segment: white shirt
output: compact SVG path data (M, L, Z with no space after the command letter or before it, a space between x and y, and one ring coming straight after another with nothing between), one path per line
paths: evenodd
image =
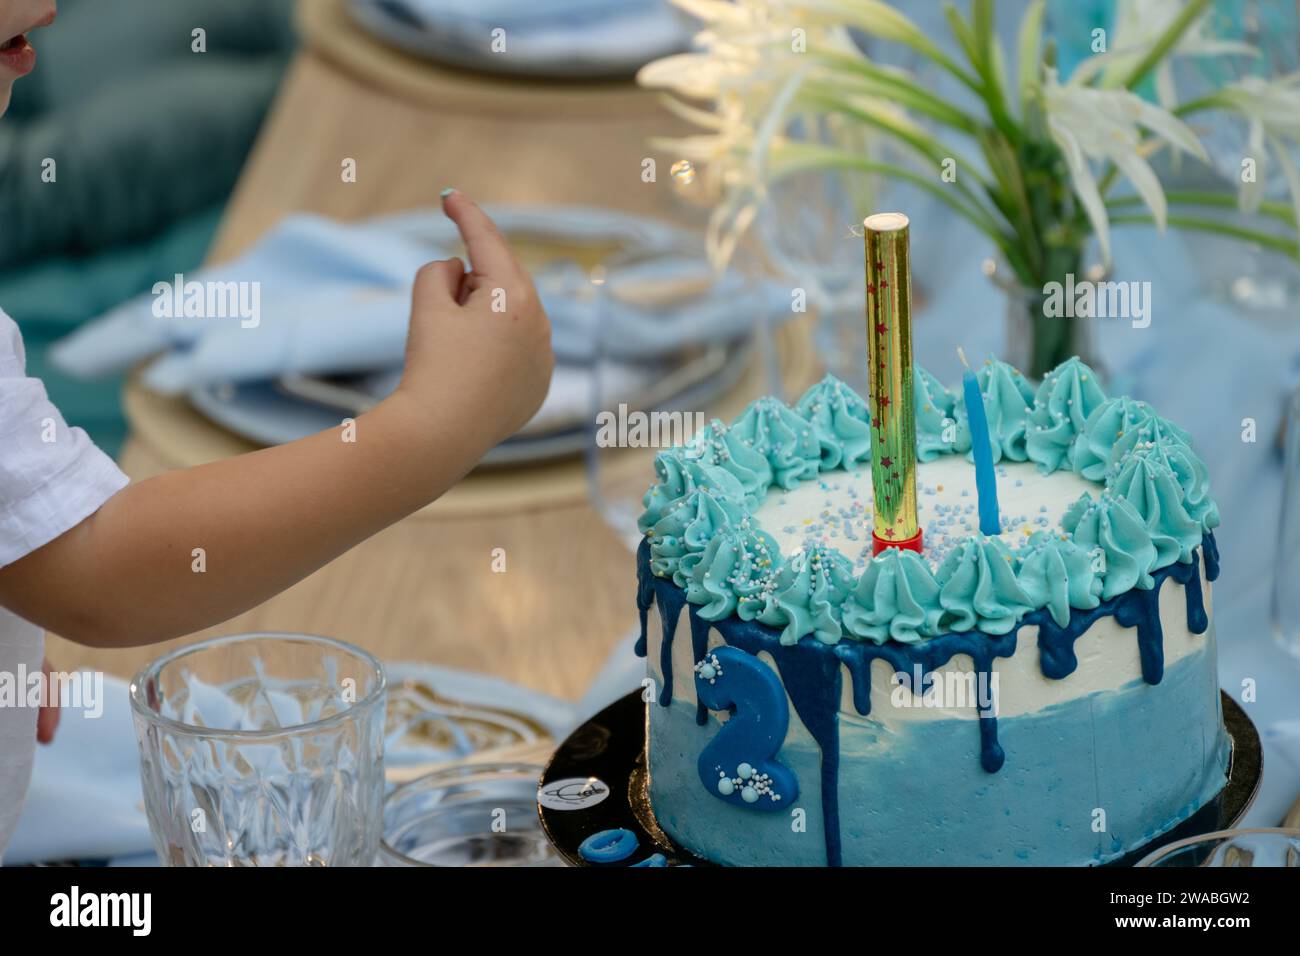
M128 479L108 456L96 447L81 428L69 428L48 397L41 381L26 376L24 347L19 331L12 319L0 309L0 567L10 564L76 526L128 483ZM17 692L18 706L0 706L0 855L8 842L17 823L30 778L35 746L36 709L26 705L26 685L13 685L25 674L39 673L43 657L43 630L0 607L0 680L8 680Z

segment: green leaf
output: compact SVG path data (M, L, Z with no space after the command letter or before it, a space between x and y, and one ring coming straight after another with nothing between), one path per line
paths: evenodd
M1209 5L1210 0L1192 0L1183 8L1143 57L1122 79L1107 77L1103 77L1103 85L1108 87L1121 86L1131 90L1138 86L1178 43L1186 32L1200 17Z
M802 101L808 105L819 106L829 111L850 115L893 136L930 161L940 163L946 158L954 158L962 169L979 179L978 168L957 151L938 140L923 127L913 122L903 114L890 109L884 101L872 98L848 99L829 90L820 91L822 84L806 86Z
M1187 191L1172 191L1166 193L1166 200L1172 206L1202 206L1221 208L1238 209L1238 198L1234 193L1222 192ZM1296 214L1291 204L1276 201L1264 201L1258 212L1294 227L1297 225ZM1107 200L1106 204L1109 209L1122 209L1142 204L1141 196L1127 195Z
M1022 113L1028 121L1032 103L1039 98L1041 89L1041 66L1040 48L1045 7L1045 0L1033 0L1025 11L1020 24L1017 47L1019 85Z
M959 66L912 21L892 6L880 0L806 0L800 5L810 12L832 14L846 26L856 27L865 33L902 44L922 54L947 70L972 89L978 88L978 81Z
M770 169L774 177L780 178L802 170L829 168L854 169L900 179L914 184L928 192L966 219L996 242L1000 248L1008 245L1008 239L988 212L976 206L966 204L956 195L956 191L939 182L932 175L924 175L900 165L869 159L858 154L816 144L798 143L786 143L774 150Z
M974 0L974 13L985 33L981 36L977 29L965 21L950 0L945 0L943 8L951 30L975 70L978 82L973 89L985 102L994 125L1012 142L1020 142L1021 132L1010 119L1005 103L1002 55L993 37L991 0Z
M1220 219L1209 219L1180 215L1171 215L1167 217L1167 226L1206 232L1227 236L1249 242L1255 243L1263 247L1296 258L1300 258L1300 244L1293 240L1224 222ZM1135 224L1152 225L1154 221L1151 216L1138 214L1124 214L1110 217L1112 224Z
M861 91L891 100L899 105L973 136L980 124L977 119L919 85L910 73L900 69L878 65L862 58L840 53L819 54L819 59L839 76L858 84Z
M983 58L982 51L972 28L962 17L960 13L949 0L945 0L943 4L943 11L953 35L962 49L968 61L979 75L983 76Z

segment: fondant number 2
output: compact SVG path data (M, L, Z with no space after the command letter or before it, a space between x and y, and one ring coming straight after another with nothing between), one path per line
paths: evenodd
M695 684L699 702L712 711L732 710L732 715L702 751L697 766L702 784L714 796L731 804L755 810L779 810L789 808L798 795L798 783L794 773L774 759L787 734L789 717L786 693L773 671L751 655L731 647L721 645L695 665Z

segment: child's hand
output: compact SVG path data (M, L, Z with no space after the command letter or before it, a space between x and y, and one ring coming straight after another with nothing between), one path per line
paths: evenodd
M460 415L459 426L488 440L484 451L514 434L533 417L547 394L554 362L549 323L528 273L520 266L492 220L464 195L453 191L444 198L445 213L455 222L465 242L473 270L466 275L460 259L435 261L424 266L416 276L404 372L398 392L414 399L414 406L429 415Z

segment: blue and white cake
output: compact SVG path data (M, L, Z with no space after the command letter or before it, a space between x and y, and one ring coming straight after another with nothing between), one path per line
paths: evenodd
M1222 722L1210 597L1219 562L1212 530L1220 522L1205 468L1185 432L1140 401L1106 397L1089 367L1072 358L1034 387L1012 367L992 361L978 371L993 445L1003 529L996 537L979 535L974 471L962 404L928 373L916 368L919 514L926 551L888 550L872 559L871 444L867 404L845 384L828 376L792 406L759 398L731 426L715 420L685 445L660 453L641 520L638 602L650 689L647 749L650 797L657 819L672 839L703 858L730 865L1089 865L1118 859L1185 820L1215 798L1225 782L1230 746Z

